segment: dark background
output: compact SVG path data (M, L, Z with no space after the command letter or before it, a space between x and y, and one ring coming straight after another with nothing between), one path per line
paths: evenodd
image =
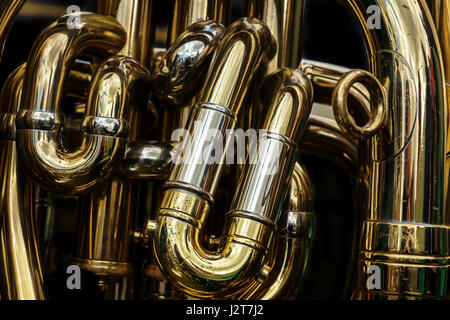
M310 268L299 298L310 299L331 299L342 298L348 273L355 213L354 206L354 187L347 173L331 160L322 158L310 153L302 155L301 159L313 179L315 194L315 212L316 216ZM367 64L363 42L353 19L348 10L335 0L312 0L308 2L304 31L304 58L328 62L352 68L366 68ZM77 5L84 11L96 11L96 1L65 0L55 1L29 1L17 19L9 36L0 68L0 80L2 84L9 73L26 60L34 40L40 31L65 12L68 5ZM59 299L73 297L63 289L66 276L61 266L73 253L75 241L73 210L63 209L76 207L76 198L54 199L58 209L54 224L54 232L51 240L60 263L59 267L52 269L46 277L49 284L50 298ZM170 1L156 1L156 17L158 25L162 31L167 21ZM244 1L236 0L232 14L233 20L245 15L243 11Z

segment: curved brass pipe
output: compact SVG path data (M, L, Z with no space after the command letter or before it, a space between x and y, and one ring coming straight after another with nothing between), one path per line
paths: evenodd
M225 29L222 25L213 21L209 20L195 23L188 27L168 49L161 57L154 68L152 81L154 90L155 100L165 105L165 107L176 106L184 106L191 101L202 86L213 53Z
M96 189L90 197L89 208L84 213L95 215L88 218L89 224L84 226L80 235L77 256L77 263L85 269L97 272L107 272L114 273L113 269L118 269L118 273L124 268L123 263L128 262L128 248L131 240L129 226L126 222L133 213L128 212L117 217L113 215L104 215L100 209L105 207L104 201L98 201L110 193ZM114 111L115 106L120 113L112 113L105 115L107 120L112 119L129 119L132 110L145 104L146 98L150 89L150 76L148 71L131 58L120 56L115 56L105 61L96 71L92 80L90 93L88 99L88 107L93 106L97 109L101 109ZM112 204L120 200L120 196L126 192L127 187L118 186L116 192L107 202L111 204L115 211L119 210ZM88 123L96 119L92 117L85 117L84 126L100 130L103 126ZM121 247L116 250L106 250L104 246ZM102 222L105 226L99 230L94 226ZM92 134L101 135L106 135L102 130ZM116 226L117 222L121 227L119 232ZM97 218L97 214L103 218ZM115 239L122 239L120 242ZM118 235L123 232L123 236Z
M0 5L0 62L2 57L6 41L10 32L12 25L14 19L20 11L22 7L26 0L3 0Z
M84 138L81 146L73 152L65 150L60 140L60 130L63 124L62 116L59 112L59 105L66 77L73 61L79 54L91 54L105 57L118 52L125 42L125 33L121 26L112 18L94 14L82 13L78 16L81 20L80 29L69 29L67 24L72 15L67 15L59 19L42 32L31 50L25 73L22 102L16 119L18 152L20 160L26 172L37 182L44 187L61 192L73 193L85 191L110 175L123 156L127 123L123 119L124 109L117 109L120 105L109 104L107 108L101 99L97 105L92 97L88 102L87 112L83 125ZM112 78L108 82L112 85L120 85L120 79Z
M141 63L144 67L149 68L152 58L152 50L148 48L153 48L154 28L153 9L155 4L155 0L97 0L97 13L114 17L123 26L127 34L127 40L123 48L118 54L130 57Z
M266 249L271 240L280 209L279 203L285 197L286 187L280 187L283 181L289 180L295 161L295 146L304 129L311 105L310 98L312 88L307 79L301 73L288 69L282 69L268 78L266 90L272 88L269 112L262 128L266 131L259 155L258 164L246 163L239 185L227 216L221 245L216 253L210 253L204 250L199 242L202 225L209 206L207 202L176 188L182 188L181 184L170 180L166 185L170 189L166 191L158 216L159 227L154 246L159 264L170 279L175 280L178 287L191 295L202 297L215 296L231 296L246 288L259 275ZM185 196L185 205L191 203L198 210L196 214L182 212L183 205L180 201Z
M258 280L242 295L237 299L268 300L293 299L296 295L301 286L304 274L308 264L310 245L312 234L313 214L312 216L313 204L313 196L312 183L309 176L300 163L296 163L291 180L290 187L283 211L277 224L278 232L271 249L270 254Z
M250 17L254 17L266 23L274 36L277 43L277 51L275 56L267 66L265 70L261 70L260 81L256 81L253 85L253 93L251 99L248 103L251 107L247 117L241 117L240 122L241 128L258 128L263 120L266 112L263 108L263 104L260 100L260 87L265 76L276 71L279 68L285 67L292 68L296 68L302 56L302 47L303 25L306 1L304 0L246 0L246 15Z
M353 298L429 298L442 297L445 293L445 281L449 254L448 243L439 239L448 239L447 215L444 202L444 165L446 140L447 113L444 91L445 87L441 55L436 34L425 2L420 0L411 1L361 0L348 0L347 2L359 20L368 51L370 71L374 74L386 89L389 103L388 121L386 127L369 141L371 157L368 164L367 179L362 185L370 186L365 193L366 197L363 201L358 258L358 273ZM381 272L381 288L370 290L367 285L368 271L371 266L377 266ZM371 5L377 6L380 10L381 28L369 29L367 8ZM422 283L436 285L429 286Z
M25 69L25 63L10 75L3 88L0 97L2 104L0 119L0 176L2 180L0 198L0 295L2 300L36 300L45 298L43 278L36 235L35 216L32 194L32 183L23 173L18 164L16 148L14 119L19 105Z
M239 113L250 80L261 63L266 63L275 53L274 41L267 27L255 19L244 18L233 23L226 31L213 58L206 81L188 125L188 130L192 139L184 139L179 155L191 155L195 158L177 164L173 167L169 180L165 183L162 203L158 211L158 228L153 247L159 265L166 277L180 289L195 296L210 297L216 294L232 294L241 289L240 285L254 272L264 255L254 248L255 243L249 240L248 246L242 244L242 239L237 233L234 237L230 235L223 238L224 244L219 252L211 254L204 249L200 240L200 230L211 205L225 154L219 159L199 159L203 154L214 155L202 148L212 148L205 133L209 129L195 126L195 122L207 123L210 130L217 130L224 135L225 131L234 127L235 115ZM259 222L246 219L241 220L241 224L229 215L230 226L224 229L239 233L239 228L251 227L247 223L255 226L253 235L264 242L269 240L270 230ZM293 117L299 112L294 106L292 112ZM307 109L302 104L301 110ZM281 115L274 113L274 117Z
M126 177L115 176L110 180L101 184L90 193L81 197L81 208L80 225L74 262L83 269L95 274L98 280L94 286L102 292L102 297L108 299L129 299L133 291L132 279L134 268L132 257L132 230L135 224L139 184ZM145 136L146 117L150 90L150 75L146 67L150 61L154 27L153 14L154 0L109 0L98 2L99 12L114 17L124 28L127 40L119 55L112 57L102 68L101 74L93 78L91 86L91 98L98 102L94 103L108 109L113 106L123 111L120 118L129 122L128 147ZM118 171L122 168L120 163Z
M267 73L269 74L282 67L296 68L301 59L302 53L302 30L306 1L304 0L247 0L247 16L258 18L266 23L277 41L277 52L275 58L268 64Z
M302 150L318 153L324 156L329 157L341 164L350 173L355 177L358 175L360 166L363 160L358 155L365 150L358 151L361 147L360 143L352 138L345 135L339 127L335 119L319 116L311 114L305 133L300 144ZM308 77L313 85L314 91L314 102L329 105L331 109L331 103L333 92L337 84L344 74L351 70L350 69L332 64L310 60L303 59L298 68ZM356 83L350 90L349 103L349 111L358 123L363 123L367 121L370 107L370 95L366 88Z
M190 35L188 30L193 24L204 21L213 21L226 26L230 17L232 0L172 0L173 7L170 19L167 40L167 47L171 54L180 49L175 42L181 37L194 38L192 44L196 44L195 35ZM164 108L161 115L161 121L160 136L158 140L165 142L169 142L171 137L169 136L174 130L178 129L185 128L193 106L195 103L195 98L198 94L203 84L204 77L200 76L197 80L200 85L185 98L191 97L191 100L181 101L182 96L177 97L179 108L168 108L164 104L160 107ZM197 65L191 67L195 68L200 67L199 73L201 74L203 68L207 69L208 64L205 64L203 60L198 58L206 55L207 58L215 50L215 46L208 45L197 51L196 57ZM212 44L216 44L215 36L221 36L223 32L218 33L218 28L213 32L206 32L214 37ZM165 52L160 58L171 58ZM176 72L179 67L173 64L172 67L178 67L171 71ZM182 50L187 54L191 50ZM183 89L177 93L186 93ZM190 60L189 53L186 59ZM162 102L167 102L165 98ZM186 32L189 34L181 35Z

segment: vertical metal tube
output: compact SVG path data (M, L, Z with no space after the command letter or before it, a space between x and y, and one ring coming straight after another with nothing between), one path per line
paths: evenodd
M445 177L446 181L444 185L446 189L445 193L446 201L447 219L445 222L446 225L450 225L450 214L448 213L450 209L450 111L447 109L450 108L450 5L449 1L443 0L428 0L428 4L430 8L432 16L433 16L439 39L443 58L444 70L446 81L445 85L446 87L447 113L447 133L446 156L446 166ZM447 284L447 296L450 296L450 278ZM450 262L449 264L449 270L450 268Z
M265 22L276 39L277 45L277 52L274 59L269 64L265 73L270 74L275 72L280 68L295 68L299 65L302 55L302 45L303 23L306 1L302 0L247 0L247 16L255 17ZM246 295L251 298L262 297L280 297L281 291L288 291L288 283L297 283L302 274L296 271L306 269L307 259L302 259L308 251L310 242L308 237L294 237L278 234L272 243L270 248L272 252L265 267L270 268L270 278L258 284L254 292ZM255 82L254 87L255 92L251 105L251 117L248 122L253 125L258 125L268 106L261 101L260 88L259 84ZM297 215L292 215L290 220L299 218L299 223L311 223L312 219L302 219L304 213ZM311 186L300 184L306 194ZM294 260L302 265L292 264ZM311 210L306 215L312 215ZM290 186L295 189L295 184ZM265 96L266 100L271 98ZM299 164L300 169L303 170Z
M98 286L106 296L112 299L121 299L129 297L132 287L128 277L133 274L132 247L132 231L135 226L137 197L139 188L139 182L117 177L82 198L82 204L81 225L78 242L76 263L86 270L90 271L100 276ZM127 36L127 41L118 56L114 57L108 62L102 66L105 70L96 72L97 77L92 80L99 88L91 90L91 94L96 100L104 96L108 99L101 103L106 106L111 102L110 95L116 95L121 98L116 102L124 106L127 111L121 116L128 121L130 125L129 141L135 141L143 138L144 116L150 90L150 75L146 68L150 65L153 42L153 10L154 0L109 0L98 2L98 9L101 13L115 17L124 28ZM114 77L120 86L112 87ZM118 287L121 294L117 295L113 293Z
M289 190L284 207L277 225L278 229L277 236L264 267L261 275L254 285L247 290L239 299L277 300L282 299L295 299L296 295L300 289L301 281L304 276L310 254L310 243L312 235L312 222L313 196L312 183L307 173L298 162L296 164L292 176Z
M0 296L2 300L37 300L45 298L41 261L39 255L39 248L36 236L35 215L33 200L33 186L31 181L22 171L18 164L15 139L15 130L14 119L19 105L25 68L24 64L12 73L7 80L0 96L3 107L0 114L0 173L1 181L0 204Z
M275 58L269 63L267 73L273 73L277 68L285 67L296 68L301 60L302 56L302 28L304 17L306 0L247 0L247 16L257 18L266 23L277 41L277 52Z

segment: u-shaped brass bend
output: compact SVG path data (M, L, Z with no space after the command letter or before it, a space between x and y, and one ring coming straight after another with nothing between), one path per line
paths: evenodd
M296 146L310 112L312 87L307 78L299 72L288 69L281 70L272 77L270 83L270 108L265 121L257 160L250 158L245 168L229 212L219 248L216 252L208 252L203 245L201 236L203 224L210 210L223 158L211 161L214 154L207 132L211 128L223 134L227 129L234 129L235 115L241 106L237 99L242 100L250 76L259 68L259 60L272 57L273 40L266 26L255 19L241 19L228 28L214 56L208 76L187 128L191 138L184 140L179 151L185 161L176 163L164 188L162 203L158 211L158 228L154 242L154 249L157 260L165 275L182 290L191 295L199 297L229 297L235 295L258 277L264 262L268 245L271 241L280 209L279 204L284 197L295 161ZM199 120L209 128L194 125ZM201 160L202 155L207 155L208 159Z
M60 132L64 124L63 115L59 113L59 106L69 71L76 57L82 54L97 57L108 57L118 52L124 44L126 39L125 31L115 19L97 14L82 13L78 16L81 22L74 28L69 28L68 24L73 18L70 14L60 18L41 33L34 45L28 58L20 107L16 120L18 155L25 170L38 184L55 191L73 193L87 190L113 172L114 164L123 157L127 124L123 117L124 109L123 100L127 94L126 89L128 82L126 68L115 67L115 75L101 80L115 86L119 93L108 93L106 84L102 87L96 80L91 83L87 112L82 129L84 137L82 144L77 150L71 151L66 150L61 141ZM95 95L104 94L112 95L109 100ZM97 71L97 80L102 73L104 68ZM107 63L105 68L114 68ZM95 92L103 88L104 92Z

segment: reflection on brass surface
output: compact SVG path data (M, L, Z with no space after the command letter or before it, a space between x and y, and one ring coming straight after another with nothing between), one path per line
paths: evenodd
M170 58L170 52L179 51L177 40L184 35L185 39L194 39L189 45L198 44L196 41L197 34L191 34L190 28L194 23L209 21L214 21L223 25L228 25L231 8L231 0L171 0L172 8L167 39L167 48ZM171 138L171 133L175 130L181 128L185 128L193 105L195 104L195 100L202 86L199 85L189 93L189 97L177 96L179 108L174 109L162 104L163 109L161 112L160 139L163 142L170 142ZM211 24L215 28L206 33L209 35L204 47L197 51L196 58L198 59L198 63L191 65L187 65L182 69L185 74L192 74L197 72L198 68L207 70L208 66L203 64L203 57L210 55L215 48L216 42L223 32L217 24ZM177 61L191 60L191 50L183 50L185 57ZM200 74L196 80L203 85L205 76ZM170 96L164 99L172 103L174 99ZM177 89L178 93L183 93L183 90ZM177 71L181 68L173 68L173 71ZM201 29L200 35L205 34ZM181 98L187 98L183 102ZM167 57L167 53L163 56Z
M196 89L202 87L205 75L215 48L224 31L224 27L220 24L210 21L201 21L192 25L187 29L178 38L168 49L156 64L152 81L156 100L168 106L172 105L177 106L184 106L191 101L196 93Z
M77 54L86 53L108 56L119 50L123 46L125 39L124 31L116 21L104 16L93 14L81 14L82 29L67 29L67 22L71 15L66 15L44 30L34 45L26 66L21 104L16 120L18 153L25 170L35 181L48 188L53 188L62 192L80 192L92 187L113 172L115 164L123 157L124 147L123 141L127 124L120 116L121 110L113 110L117 107L113 103L109 109L91 99L92 105L88 106L83 128L85 133L83 141L78 150L69 152L62 146L58 138L64 121L59 109L59 105L66 76L70 68L69 63ZM110 85L118 84L118 80L110 79Z
M9 76L0 95L0 294L2 300L45 299L65 290L66 278L54 280L55 273L74 263L82 269L83 289L75 294L92 294L103 299L295 299L308 284L317 242L331 249L336 239L320 230L339 231L324 216L321 206L323 187L340 189L342 181L320 181L308 156L321 158L339 164L354 184L355 229L352 259L347 273L345 298L366 300L449 299L450 218L448 214L450 170L450 99L450 2L442 0L348 0L343 2L357 21L366 47L369 70L353 69L302 57L306 8L306 0L248 0L244 2L211 0L169 0L165 26L159 26L163 17L155 16L164 7L154 0L98 0L96 13L73 13L62 16L39 33L24 63ZM25 0L5 0L0 3L0 59L13 21ZM251 153L249 132L244 133L243 163L229 164L240 156L234 148L240 138L229 134L231 130L254 129L257 134L257 153ZM52 229L70 223L78 218L78 229L66 233L68 245L61 250ZM77 207L48 209L41 197L46 194L52 200L71 195ZM380 28L369 27L372 5L379 8ZM170 141L175 129L185 129L177 141ZM373 269L378 280L376 287L369 284ZM354 218L352 212L340 210L349 222ZM329 116L315 114L319 105L323 108ZM74 29L68 26L79 18L81 22ZM52 210L52 222L42 225ZM330 172L320 161L318 170Z
M0 129L0 174L2 186L0 197L0 298L7 300L37 300L45 298L45 292L35 224L35 211L33 205L33 190L34 186L29 178L24 175L17 160L14 119L19 104L23 81L25 65L22 65L13 72L4 85L0 98L3 104L0 110L0 118L2 122Z
M136 217L136 198L140 186L138 182L130 181L128 177L122 178L115 176L112 180L108 180L81 198L81 209L76 256L74 260L81 268L94 274L99 277L97 288L101 290L105 299L129 299L134 289L132 282L134 271L131 250ZM139 139L144 138L143 129L147 124L144 118L149 104L148 97L150 89L150 74L148 70L152 54L151 49L153 42L153 0L98 1L99 11L115 17L125 30L127 40L118 55L109 59L98 69L92 81L88 104L91 97L96 100L96 104L107 110L114 105L121 113L107 116L126 121L129 132L124 138L129 147ZM125 150L121 155L121 162L115 166L117 174L121 171L122 161L125 156Z
M445 295L445 283L448 261L448 242L435 242L433 237L418 237L419 230L427 233L445 236L448 228L445 224L447 217L444 200L444 185L446 120L445 86L437 37L423 1L395 1L386 6L379 0L362 1L353 0L348 2L359 19L368 50L370 70L385 88L388 99L388 116L386 126L369 141L367 182L360 184L369 186L364 200L360 230L356 282L352 296L361 299L380 298L387 299L441 297ZM367 275L366 270L373 265L380 267L383 279L380 289L369 290L366 284ZM368 5L378 5L381 10L381 29L369 29L366 22L368 18L366 11ZM420 253L422 257L416 256L416 248L428 248ZM437 284L432 286L421 286L422 281ZM394 247L383 242L402 244ZM376 238L378 244L375 248L371 244ZM442 262L435 263L435 259Z

